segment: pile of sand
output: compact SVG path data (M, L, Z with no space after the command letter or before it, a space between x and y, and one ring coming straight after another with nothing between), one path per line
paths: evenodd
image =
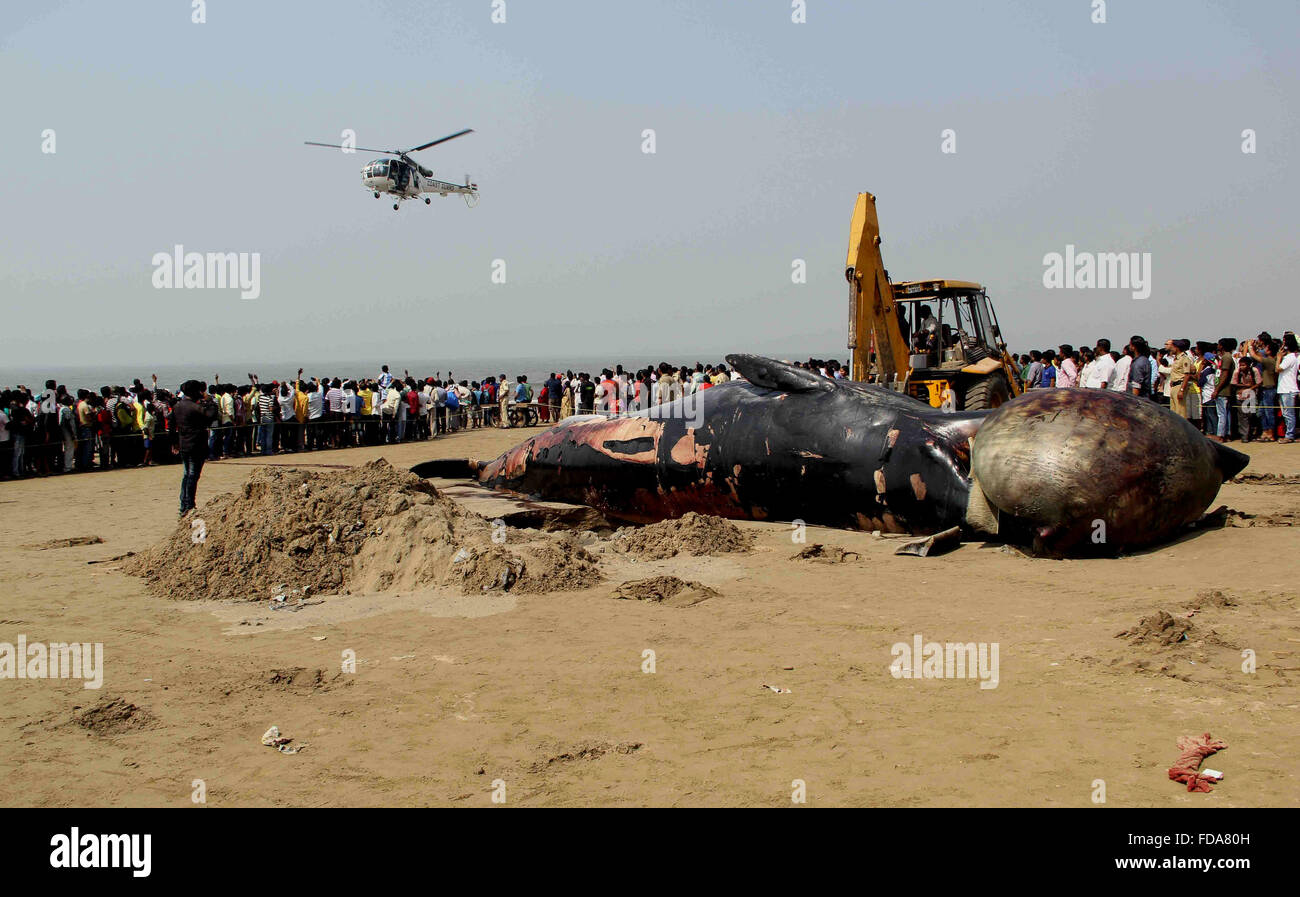
M74 714L73 721L78 725L97 735L119 735L150 728L156 724L156 718L148 711L119 697L102 699L98 704Z
M790 557L791 560L808 560L834 564L845 563L851 559L856 560L860 558L860 553L834 545L824 545L820 543L813 543L806 546Z
M1132 644L1138 644L1162 646L1169 646L1189 640L1194 629L1192 623L1186 618L1173 616L1165 611L1161 610L1142 618L1136 626L1116 634L1115 638L1125 638Z
M554 538L537 540L529 545L529 556L516 591L528 593L581 590L602 582L604 578L599 569L597 559L582 547L572 533L565 532Z
M612 598L624 600L640 600L666 604L670 606L690 606L720 595L717 591L696 581L686 581L674 576L657 576L645 579L626 582L621 585L611 594Z
M466 595L491 590L505 590L522 593L541 593L584 589L603 581L596 558L579 545L572 534L565 533L556 538L534 537L522 545L525 556L521 557L496 544L481 548L463 547L452 558L449 578L460 582L461 589Z
M1185 606L1194 611L1198 611L1206 607L1230 608L1239 606L1241 602L1235 595L1218 590L1201 590L1197 596Z
M1160 649L1173 647L1188 643L1230 648L1234 647L1213 629L1195 626L1190 619L1193 614L1207 606L1227 608L1236 606L1235 601L1221 593L1202 593L1197 600L1188 605L1194 609L1186 614L1173 615L1163 609L1142 618L1137 625L1116 634L1115 638L1123 638L1133 645Z
M635 554L644 559L654 560L670 558L682 554L697 556L750 551L757 535L742 530L729 521L719 517L688 512L685 516L641 527L621 527L611 540L611 548L615 551Z
M467 594L495 589L540 592L587 586L601 579L593 558L575 544L543 534L525 537L515 531L496 531L483 517L465 510L421 478L379 460L341 471L311 472L274 466L257 469L239 492L219 495L181 522L171 536L152 549L126 560L125 572L145 576L153 593L176 599L269 600L282 593L288 602L319 593L373 593L452 584Z

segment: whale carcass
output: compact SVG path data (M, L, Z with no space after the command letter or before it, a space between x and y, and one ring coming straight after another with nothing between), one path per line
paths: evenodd
M1204 513L1217 494L1221 483L1240 472L1250 460L1247 455L1205 438L1190 422L1152 402L1105 389L1062 388L1033 390L989 413L974 440L972 480L999 517L1001 535L1054 554L1136 547L1164 541Z
M927 535L958 526L968 535L982 534L1024 543L1051 554L1113 551L1161 540L1202 514L1223 482L1246 466L1246 455L1209 441L1184 420L1145 400L1101 390L1033 390L992 411L944 412L881 386L826 378L784 363L748 354L726 358L745 378L621 417L573 416L490 460L448 459L423 463L412 469L421 476L472 477L482 485L536 499L586 504L619 521L651 522L695 511L735 519L773 520Z

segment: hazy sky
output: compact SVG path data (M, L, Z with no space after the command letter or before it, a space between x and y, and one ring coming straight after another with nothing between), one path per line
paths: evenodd
M846 356L847 287L842 272L855 193L877 194L887 267L896 280L942 275L987 284L1012 350L1142 332L1152 339L1250 334L1296 327L1298 149L1300 3L1111 0L1104 24L1092 24L1092 0L1001 2L807 2L807 24L792 24L790 0L611 2L505 0L506 24L492 24L493 2L266 2L209 0L204 24L192 24L190 1L38 2L0 9L0 83L5 84L0 279L2 365L457 356L645 354L677 359L722 350ZM467 126L476 133L418 155L441 178L473 176L483 195L475 210L455 196L393 209L363 190L358 169L372 156L303 146L304 139L335 143L350 128L362 146L411 147ZM261 253L261 297L243 301L235 290L154 290L152 256L181 243L189 250ZM1069 244L1081 250L1152 253L1152 296L1136 302L1126 290L1045 290L1043 256ZM791 261L807 260L807 284L791 283ZM941 153L941 131L955 130L957 153ZM507 283L491 283L493 259L505 260ZM1257 153L1240 151L1245 128L1257 132ZM57 153L42 153L43 130L55 130ZM641 152L645 128L656 130L656 153Z

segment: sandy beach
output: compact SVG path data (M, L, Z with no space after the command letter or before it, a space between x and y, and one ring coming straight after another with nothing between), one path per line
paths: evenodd
M166 466L5 483L0 488L0 642L102 642L103 687L88 690L77 680L0 681L0 803L10 806L193 805L198 783L212 806L490 805L503 786L507 805L789 806L801 780L810 806L1087 806L1104 780L1106 804L1117 806L1288 806L1300 801L1295 739L1300 732L1300 624L1290 562L1298 531L1286 524L1202 529L1155 550L1106 560L1047 560L977 542L932 559L894 556L897 540L811 526L798 545L788 524L740 522L755 538L753 550L655 560L603 550L609 538L587 537L605 580L593 587L537 595L433 588L335 596L301 607L272 610L270 600L214 601L152 594L114 558L143 551L174 532L180 467ZM399 469L435 457L491 457L534 431L480 430L423 443L274 457L269 463L329 472L383 457ZM1300 492L1300 454L1293 447L1253 444L1245 482L1225 484L1215 504L1262 516L1290 513ZM1001 667L995 689L972 679L895 679L891 645L924 641L997 643ZM1227 775L1211 794L1191 794L1167 778L1178 736L1208 732L1229 745L1208 764ZM612 599L618 584L661 574L697 582L717 592L696 604ZM242 458L206 466L198 504L240 489L263 461ZM791 558L814 542L851 551L841 563ZM273 724L303 750L286 755L260 743ZM1174 618L1177 641L1153 622L1160 610ZM355 652L355 673L341 672L344 651ZM1256 672L1241 670L1246 650L1255 652ZM84 536L102 543L44 547Z

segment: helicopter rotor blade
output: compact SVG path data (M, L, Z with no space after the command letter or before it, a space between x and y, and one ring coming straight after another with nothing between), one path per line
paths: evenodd
M363 152L372 152L399 156L404 155L401 151L396 151L383 150L360 147L346 147L341 145L322 143L310 141L303 141L307 145L320 146L322 147L357 150Z
M430 142L413 148L404 152L409 153L424 150L434 146L451 140L469 133L473 133L473 129L465 129L463 130Z

